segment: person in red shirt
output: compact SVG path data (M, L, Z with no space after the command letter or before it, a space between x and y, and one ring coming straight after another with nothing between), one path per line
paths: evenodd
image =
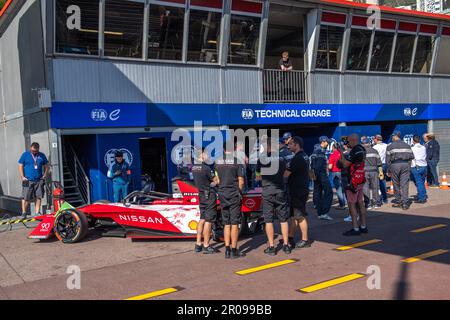
M332 186L336 189L336 193L339 201L339 207L336 209L345 209L347 204L346 198L344 193L342 184L341 179L341 169L338 168L337 163L341 156L341 153L338 148L336 143L332 143L332 152L329 159L329 163L330 181L332 182Z

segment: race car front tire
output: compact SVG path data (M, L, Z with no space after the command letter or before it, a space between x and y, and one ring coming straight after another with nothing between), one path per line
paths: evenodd
M88 220L85 214L75 209L67 209L59 213L55 219L54 226L54 232L56 236L61 242L66 243L75 243L80 241L84 239L89 229Z

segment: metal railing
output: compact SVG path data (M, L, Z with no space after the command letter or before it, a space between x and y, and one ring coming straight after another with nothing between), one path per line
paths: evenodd
M65 147L65 156L66 164L74 180L75 185L80 194L81 197L85 204L91 203L91 182L76 154L72 146L68 142Z
M272 70L263 70L263 98L264 102L307 102L306 95L306 79L307 73L303 71L298 71L294 70L290 71Z

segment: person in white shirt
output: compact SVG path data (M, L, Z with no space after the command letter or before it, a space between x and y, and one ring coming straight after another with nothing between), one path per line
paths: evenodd
M412 179L415 184L417 188L418 193L415 200L416 203L427 203L427 195L425 185L427 170L427 157L426 148L420 144L420 136L416 135L413 138L413 144L412 150L414 154L414 159L411 163L411 171Z
M380 188L381 196L380 200L384 203L388 203L388 199L386 181L387 173L386 158L386 154L387 144L382 141L382 137L380 134L376 134L373 140L374 144L373 148L378 151L378 153L380 156L382 164L382 167L384 179L380 179ZM379 206L382 203L378 203Z

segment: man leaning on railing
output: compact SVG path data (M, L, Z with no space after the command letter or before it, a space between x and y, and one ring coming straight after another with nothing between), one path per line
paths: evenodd
M291 71L293 70L293 66L291 61L289 57L289 52L286 51L282 53L282 57L279 62L280 67L282 71Z

